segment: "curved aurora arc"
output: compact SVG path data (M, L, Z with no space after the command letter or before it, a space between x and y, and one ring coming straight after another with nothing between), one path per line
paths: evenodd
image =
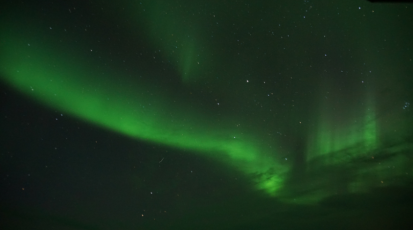
M266 191L270 194L275 195L277 190L282 186L283 176L288 170L273 158L265 155L255 142L245 140L254 140L254 138L243 135L244 142L233 137L240 132L234 129L225 131L220 126L212 127L208 124L199 126L205 122L199 121L195 118L203 115L190 112L193 119L184 123L172 123L167 116L165 110L168 106L164 97L165 102L160 102L161 106L151 106L150 112L137 111L136 107L146 99L141 96L141 91L146 91L152 86L134 84L135 92L129 93L121 87L117 87L115 80L108 80L107 84L111 88L96 88L104 79L94 78L95 70L82 62L71 64L72 50L63 48L51 48L47 45L40 47L22 41L21 37L8 35L2 44L1 49L1 75L5 81L24 94L52 108L58 109L92 123L137 139L150 142L154 142L183 149L187 149L222 160L247 174L258 174L256 183L256 187ZM120 76L113 72L112 76ZM182 113L186 113L185 109L181 109Z
M94 57L87 42L65 45L51 35L46 35L47 26L43 25L29 29L45 32L40 36L33 36L32 32L21 29L28 26L2 23L2 42L0 46L0 77L20 92L48 106L73 115L92 123L137 139L183 149L190 149L192 152L216 159L252 177L256 189L262 190L271 196L284 197L290 201L296 198L297 194L290 195L286 183L290 176L293 166L285 162L283 157L277 156L277 149L266 148L267 144L258 137L243 133L229 124L234 122L225 118L219 123L210 122L207 116L188 108L185 104L172 106L167 94L160 91L155 86L135 81L126 86L121 86L118 81L131 73L108 67L104 70L106 78L99 74L103 62ZM343 156L349 155L360 158L378 148L377 127L373 99L365 102L369 108L365 111L359 111L349 117L364 117L362 128L349 122L342 122L339 128L327 109L329 104L320 106L320 116L315 117L318 122L314 132L307 134L307 142L304 151L308 171L323 167L334 167L343 163ZM161 17L158 13L149 14L151 32L147 35L151 41L175 31L174 38L169 40L165 39L157 45L165 50L172 46L176 39L183 40L187 45L171 52L162 53L164 60L179 60L173 66L184 84L188 85L189 80L197 78L208 68L214 68L213 63L208 63L208 58L198 57L196 47L208 47L208 43L192 34L199 34L195 27L188 32L181 26ZM334 193L324 187L336 178L317 177L306 184L297 184L312 191L303 198L310 202L316 201ZM365 179L361 175L348 183L350 192L359 192L378 185L365 183ZM141 105L148 101L149 96L143 93L150 91L157 95L156 102L144 110ZM364 175L376 175L381 173L378 165L358 171ZM157 29L156 24L168 26L167 30ZM175 120L171 121L170 113L174 113ZM134 74L139 75L140 70L136 68ZM163 12L153 8L151 12ZM160 73L149 73L142 71L147 75ZM380 178L387 178L383 173ZM199 67L198 62L205 64ZM313 187L321 185L321 189ZM402 158L394 160L401 162Z

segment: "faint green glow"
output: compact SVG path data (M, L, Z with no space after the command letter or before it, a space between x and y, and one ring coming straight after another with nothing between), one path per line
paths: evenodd
M219 63L219 55L214 55L211 49L213 47L208 47L208 40L204 38L212 37L200 28L200 16L199 11L196 15L193 11L188 11L186 7L184 8L177 3L172 3L168 1L150 1L146 3L125 1L124 4L128 5L129 10L128 19L133 18L136 24L148 27L148 38L154 47L160 47L161 55L172 64L184 83L193 82L202 78L214 65L214 63ZM196 3L190 7L196 8L203 7ZM138 14L135 12L141 12L144 11L144 14ZM188 1L186 4L190 4Z
M377 146L377 135L378 135L376 126L376 116L375 116L373 103L369 102L369 107L365 113L365 119L364 123L365 123L363 140L364 140L365 147L365 151L370 151L376 148Z
M180 60L181 60L182 66L181 74L182 74L184 81L187 81L189 76L191 75L193 71L195 58L194 57L194 46L192 42L188 41L184 47L183 48L184 51L182 52Z

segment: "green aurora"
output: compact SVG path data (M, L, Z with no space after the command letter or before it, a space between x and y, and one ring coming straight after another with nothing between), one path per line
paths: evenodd
M144 58L151 57L154 63L141 59L132 60L112 57L117 51L111 47L94 46L92 42L101 39L100 35L87 34L79 36L63 26L50 26L44 21L27 22L16 20L1 20L2 41L0 47L1 79L28 97L50 107L113 131L140 140L188 150L193 153L224 163L228 168L242 172L253 181L254 188L287 202L315 203L340 191L351 193L368 192L371 188L405 183L406 179L394 180L413 173L407 153L413 150L413 144L400 141L409 136L412 119L407 117L394 128L388 124L390 113L385 114L379 104L380 92L372 86L355 87L350 92L358 95L357 100L349 100L337 106L337 102L347 97L345 92L335 98L324 90L335 85L334 80L325 81L317 86L319 90L308 96L311 100L306 111L308 118L302 119L302 115L292 115L286 124L275 124L257 125L255 119L243 117L246 111L236 106L226 109L226 105L238 103L235 95L245 92L252 92L249 87L255 87L255 92L262 90L258 85L261 80L241 73L245 70L241 63L234 60L230 54L220 53L224 46L207 38L207 26L210 21L223 16L222 10L192 18L190 12L197 12L201 6L194 4L171 10L171 3L159 1L145 2L145 13L137 14L142 11L142 3L130 4L125 0L123 10L107 4L112 9L109 14L105 7L98 16L107 19L109 28L121 27L129 45L123 45L114 38L112 42L119 45L119 50L136 50L144 41L156 52ZM217 22L226 25L243 23L242 14L232 20L224 18ZM214 92L201 99L204 104L195 102L201 90ZM287 137L295 134L298 140L275 139L274 136ZM234 87L223 86L217 79L233 82ZM264 94L272 97L276 91L265 90ZM318 171L329 170L329 175L320 176ZM343 181L343 186L332 187L338 180ZM293 151L301 152L295 157L286 154ZM396 139L390 132L399 129ZM11 12L2 18L11 18L15 12ZM206 82L215 87L203 88ZM96 28L84 26L91 32ZM252 48L245 49L253 56ZM306 175L298 180L297 175ZM288 130L286 134L277 130ZM390 166L397 169L389 171Z

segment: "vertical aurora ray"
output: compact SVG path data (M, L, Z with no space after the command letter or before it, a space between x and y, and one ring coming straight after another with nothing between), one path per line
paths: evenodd
M364 118L357 124L353 124L357 122L357 118L349 119L349 122L339 125L335 125L335 123L332 119L324 118L322 123L319 126L319 130L314 137L310 137L308 143L309 147L307 156L309 161L313 158L321 157L325 157L327 163L336 163L341 161L342 155L339 154L349 154L340 151L351 149L357 146L357 151L353 153L353 150L351 150L352 154L360 155L378 147L376 142L377 136L376 126L374 118L374 113L368 109L365 112ZM359 149L361 145L364 148Z

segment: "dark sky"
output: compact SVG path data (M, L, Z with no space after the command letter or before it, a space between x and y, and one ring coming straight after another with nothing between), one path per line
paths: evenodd
M11 1L2 4L0 19L0 144L0 221L1 229L287 229L408 229L412 227L411 210L413 203L413 107L413 4L372 3L360 0L342 1L190 1L184 0L98 1Z

